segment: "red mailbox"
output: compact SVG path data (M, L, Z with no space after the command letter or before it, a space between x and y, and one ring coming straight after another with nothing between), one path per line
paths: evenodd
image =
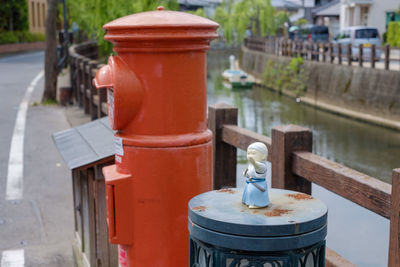
M119 244L120 266L188 266L187 203L193 196L212 189L212 133L207 129L206 112L206 51L211 40L217 37L216 31L218 24L207 19L182 12L166 11L159 7L158 11L140 13L120 18L103 26L106 31L105 39L113 43L116 55L109 58L108 64L99 70L94 81L96 88L107 88L110 121L115 133L116 154L115 158L116 164L103 169L106 182L107 214L110 242Z

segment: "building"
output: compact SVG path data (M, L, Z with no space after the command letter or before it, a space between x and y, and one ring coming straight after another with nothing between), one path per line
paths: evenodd
M178 0L179 5L181 11L194 11L200 8L202 8L208 17L212 17L215 11L216 7L222 3L222 0Z
M330 8L333 5L332 2L336 2L341 0L281 0L271 0L272 5L279 9L279 5L276 4L280 2L285 4L285 6L292 6L297 7L293 10L296 11L290 17L290 21L293 23L298 20L303 18L307 20L311 24L321 24L319 25L325 24L324 17L327 17L329 21L329 19L335 18L335 19L339 17L339 12L333 12L334 8ZM315 16L319 16L324 21L316 23ZM289 9L285 9L289 11L294 11ZM329 10L324 10L329 7ZM317 12L321 13L316 15Z
M29 24L29 31L33 33L40 33L45 34L45 21L47 9L47 0L28 0L28 4Z
M348 27L353 26L365 26L376 27L381 34L386 33L388 23L394 16L393 20L397 18L395 15L395 11L399 9L400 4L400 0L341 0L340 28Z
M328 26L330 35L332 37L334 37L339 33L340 29L340 10L341 4L340 0L332 0L334 1L327 2L317 7L312 10L313 23L317 25L323 25Z

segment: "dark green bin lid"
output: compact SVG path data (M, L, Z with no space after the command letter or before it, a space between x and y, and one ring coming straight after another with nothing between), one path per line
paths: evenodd
M327 232L327 207L323 202L309 195L292 191L279 189L269 189L270 204L267 208L257 209L250 209L241 202L243 189L232 188L207 192L192 198L189 203L189 230L192 235L204 242L233 249L256 250L254 251L265 250L272 251L298 249L324 240Z

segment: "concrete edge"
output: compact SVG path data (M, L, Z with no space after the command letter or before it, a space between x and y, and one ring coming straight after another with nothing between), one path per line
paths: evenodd
M347 260L331 249L327 247L326 246L325 265L327 267L356 267L356 265Z
M289 97L294 98L299 98L301 102L307 105L335 114L345 117L354 119L360 121L366 122L372 124L386 128L389 128L395 130L400 130L400 121L397 121L384 118L369 114L329 104L325 102L313 99L309 97L298 97L293 93L286 90L282 90L282 94ZM256 84L260 86L265 87L262 83L260 79L256 79ZM274 91L279 91L274 88L268 88Z
M87 259L83 252L81 250L82 245L80 241L77 239L75 239L72 244L72 246L74 261L75 267L90 267L90 264L89 264Z

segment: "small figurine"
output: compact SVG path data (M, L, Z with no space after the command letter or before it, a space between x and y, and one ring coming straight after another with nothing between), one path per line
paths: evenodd
M246 178L246 183L243 194L242 198L242 202L250 208L262 208L268 206L270 202L268 194L268 187L266 182L267 166L266 162L267 158L268 152L266 145L260 142L257 142L250 144L247 150L247 157L249 164L247 168L243 174Z

